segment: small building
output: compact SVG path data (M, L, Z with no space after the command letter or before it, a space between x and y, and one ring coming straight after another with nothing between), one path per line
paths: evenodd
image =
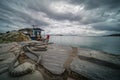
M44 30L40 28L33 28L33 36L31 36L32 39L36 38L35 39L41 38L40 39L42 38L41 34L42 30L43 32Z
M20 29L19 31L27 35L29 35L32 40L37 40L38 38L42 38L41 33L43 31L45 31L43 29L34 27L32 28L28 28Z

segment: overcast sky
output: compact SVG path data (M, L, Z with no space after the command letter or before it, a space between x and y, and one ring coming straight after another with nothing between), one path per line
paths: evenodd
M47 34L69 34L86 35L84 36L91 35L102 35L106 34L119 33L120 31L120 0L0 0L0 32L4 32L5 31L23 28L32 27L31 25L38 25L45 30Z

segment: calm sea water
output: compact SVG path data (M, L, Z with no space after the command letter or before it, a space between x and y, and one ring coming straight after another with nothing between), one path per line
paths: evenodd
M56 43L57 44L70 46L79 47L88 48L97 50L106 52L112 54L120 55L120 37L87 37L73 36L51 36L50 38L50 42Z

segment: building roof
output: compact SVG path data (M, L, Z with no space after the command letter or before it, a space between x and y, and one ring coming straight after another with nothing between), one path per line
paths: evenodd
M36 30L45 31L43 29L39 28L23 28L25 29L21 29L17 31L29 31Z
M32 28L22 28L24 29L20 29L19 31L32 31Z
M33 30L37 30L44 31L43 29L39 28L33 28Z

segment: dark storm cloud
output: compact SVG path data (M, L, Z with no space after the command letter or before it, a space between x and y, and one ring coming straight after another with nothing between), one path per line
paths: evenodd
M120 0L69 0L70 3L75 4L84 4L86 9L92 9L101 7L105 7L110 9L117 8L120 6Z
M97 30L113 31L115 31L120 32L120 22L119 24L120 20L120 0L68 0L69 3L76 5L84 5L84 9L87 11L89 11L88 13L94 13L88 16L88 14L86 13L84 14L86 15L81 18L83 19L80 19L80 22L84 24L84 25L91 24L92 27ZM112 21L108 22L108 21L112 19Z
M116 22L118 23L108 23L102 22L104 23L100 23L94 24L92 25L94 29L107 31L114 31L119 32L120 30L120 23Z
M8 26L9 24L9 26L14 25L20 27L21 24L27 24L25 26L23 25L22 27L29 27L34 24L41 25L42 26L43 25L44 26L49 24L41 20L38 20L34 18L27 14L23 11L22 10L21 8L23 8L27 10L26 5L24 2L28 3L27 2L27 0L23 0L19 1L15 0L1 0L0 5L0 27L3 27L1 29L4 27ZM17 24L18 23L20 24ZM26 26L27 25L29 26Z
M53 30L49 30L50 29L54 29L55 32L57 32L61 30L56 30L61 28L70 29L67 31L73 30L75 26L75 29L76 31L80 32L79 29L82 29L82 25L84 27L88 27L88 26L92 27L93 30L102 31L114 31L119 32L120 30L120 8L120 0L0 0L0 31L4 31L3 30L8 28L8 29L16 27L31 27L31 25L36 24L34 25L39 25L42 27L48 28L48 31L49 32ZM62 3L60 6L59 4L62 2ZM6 27L9 25L11 27ZM55 4L52 6L50 5ZM61 31L63 32L65 32L66 31ZM77 25L78 28L76 28Z
M12 20L16 21L23 23L26 23L30 25L37 24L38 25L42 25L40 26L44 25L48 25L48 23L44 22L45 21L35 19L30 16L30 15L17 11L15 13L16 18L17 17L19 17L15 20L14 19ZM20 20L21 17L22 20ZM22 21L23 20L25 21Z

